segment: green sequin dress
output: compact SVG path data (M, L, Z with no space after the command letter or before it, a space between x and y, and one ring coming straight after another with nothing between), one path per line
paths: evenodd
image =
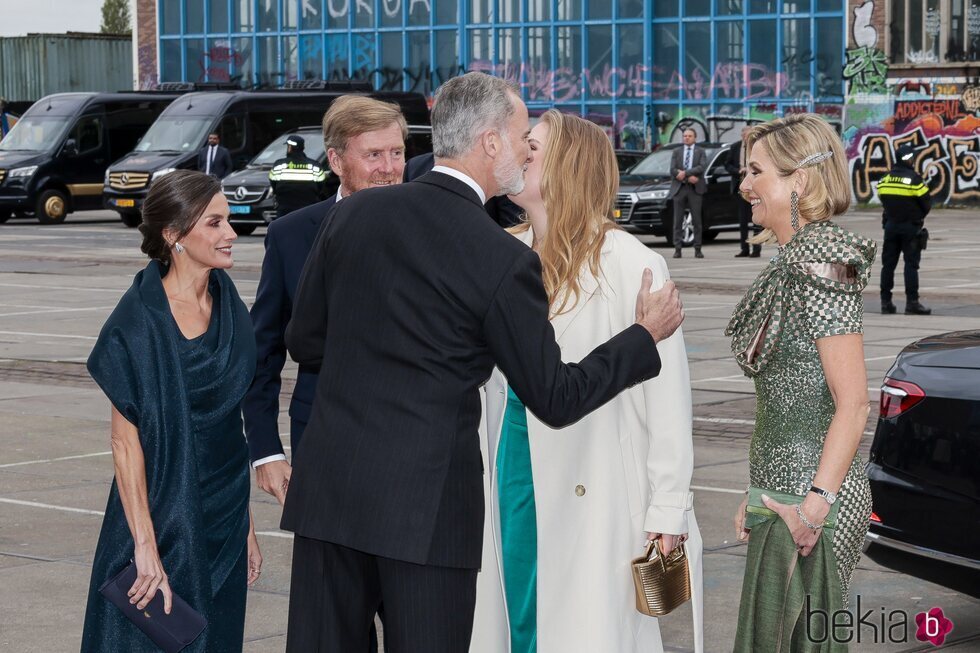
M765 268L735 310L726 334L733 336L732 348L741 367L754 380L757 396L756 424L750 447L750 483L755 486L804 496L812 484L835 407L815 344L818 338L863 332L863 302L861 293L866 285L875 253L875 244L831 222L805 224ZM847 605L851 576L860 557L871 510L871 493L862 458L856 453L838 494L839 512L832 544L844 604Z

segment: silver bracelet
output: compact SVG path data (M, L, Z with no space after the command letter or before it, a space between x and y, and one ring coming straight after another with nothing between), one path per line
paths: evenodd
M796 504L796 510L797 514L802 522L807 528L811 530L815 530L823 526L825 521L818 525L811 522L809 520L803 512L801 504Z

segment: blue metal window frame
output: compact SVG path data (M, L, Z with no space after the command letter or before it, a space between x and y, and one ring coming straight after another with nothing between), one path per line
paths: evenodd
M614 117L625 106L642 106L647 131L651 131L651 106L674 108L676 116L695 108L703 115L715 115L720 105L742 104L747 118L752 105L772 105L778 114L793 106L812 110L819 104L843 104L844 84L840 84L840 95L820 96L817 78L817 19L839 19L842 33L846 28L846 2L841 1L840 11L815 11L816 0L802 0L806 11L784 12L786 0L777 0L774 13L748 13L749 0L742 0L741 14L719 13L719 4L728 0L711 0L708 15L687 16L685 1L679 0L678 17L659 17L654 14L655 0L643 0L642 17L620 18L618 0L610 0L609 17L589 18L590 3L597 0L580 0L578 19L558 20L558 0L547 0L551 20L527 21L530 0L517 0L519 21L498 21L499 0L492 0L489 22L469 22L473 0L455 0L457 11L456 23L436 23L438 0L428 0L430 10L426 24L408 25L412 0L400 0L400 19L395 26L381 26L385 0L361 0L372 6L372 25L365 27L355 26L358 0L341 0L348 5L346 26L328 29L329 0L312 0L319 10L319 28L304 29L302 12L303 0L271 0L275 4L277 30L258 32L259 7L270 0L249 0L254 23L252 31L238 32L235 8L242 0L225 0L228 19L228 32L211 31L210 0L157 0L162 25L166 9L179 11L179 34L158 34L158 53L163 54L163 42L180 41L180 69L186 82L188 77L187 40L202 39L205 54L218 42L227 42L232 48L237 39L250 39L253 60L251 79L241 81L247 86L258 84L262 77L285 72L286 58L284 37L296 37L297 78L302 76L308 36L320 36L321 70L328 77L328 43L335 38L346 39L347 76L355 75L355 41L366 36L373 45L374 85L382 84L382 34L395 33L401 35L401 62L408 68L411 34L428 33L428 76L438 83L437 32L455 31L458 41L458 66L470 68L470 35L473 30L487 30L490 38L490 63L495 69L499 63L499 37L501 29L517 29L521 62L528 61L528 29L546 29L549 37L551 71L558 69L558 29L566 26L578 32L581 48L577 98L560 104L564 107L576 107L581 115L588 115L593 107L609 107ZM682 90L674 97L664 99L653 97L653 27L659 24L676 24L679 38L679 75L688 80L685 25L703 22L711 26L710 58L713 76L719 61L714 30L719 23L736 22L742 25L743 43L742 64L750 64L751 22L775 20L777 67L773 73L782 78L786 71L782 55L785 21L802 19L809 21L809 91L804 99L782 96L751 99L719 97L718 89L711 88L709 99L689 99ZM650 93L645 97L591 97L585 71L590 68L589 31L591 27L610 27L612 36L611 62L618 67L620 53L619 28L625 25L642 25L643 40L644 84ZM274 39L279 71L260 71L257 59L259 38ZM200 3L204 17L204 33L186 33L187 3ZM296 6L297 27L283 30L284 9L289 2ZM543 109L555 105L553 100L527 101L530 109ZM847 40L842 38L839 64L843 65ZM239 74L235 60L228 62L230 76ZM403 76L401 90L409 90L409 81Z

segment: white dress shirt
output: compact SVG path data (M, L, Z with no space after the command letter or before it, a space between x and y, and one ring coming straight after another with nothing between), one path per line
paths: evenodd
M485 192L477 182L461 171L445 166L437 165L432 168L432 172L438 172L455 178L465 183L475 191L478 195L482 204L486 204L487 198Z

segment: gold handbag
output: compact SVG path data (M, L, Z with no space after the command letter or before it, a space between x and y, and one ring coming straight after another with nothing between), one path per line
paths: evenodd
M657 540L651 540L644 555L631 561L631 565L636 597L636 609L647 616L660 617L668 614L691 598L691 587L688 562L685 545L680 545L665 557L660 551Z

